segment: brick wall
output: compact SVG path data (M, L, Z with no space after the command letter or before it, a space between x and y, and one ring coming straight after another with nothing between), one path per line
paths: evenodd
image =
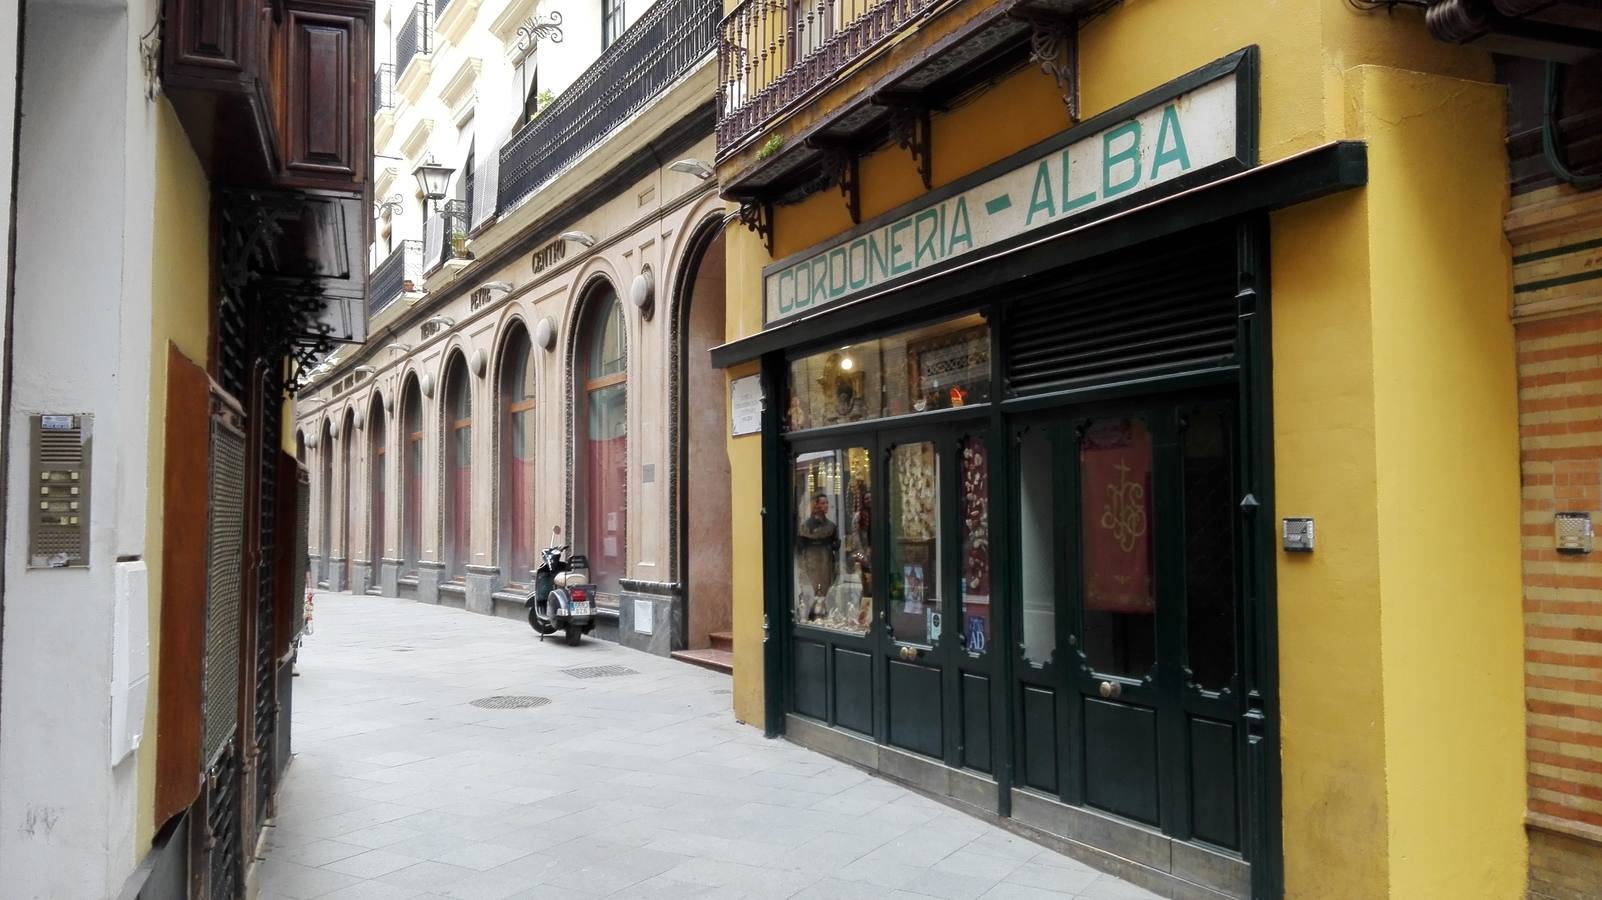
M1602 527L1602 193L1553 187L1515 197L1507 224L1514 255L1513 316L1517 332L1523 505L1523 542L1531 897L1570 900L1602 898L1602 553L1569 557L1554 550L1553 519L1557 511L1588 511Z

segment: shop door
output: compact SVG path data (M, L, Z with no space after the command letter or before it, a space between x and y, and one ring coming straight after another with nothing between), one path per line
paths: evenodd
M1016 668L1021 782L1031 788L1159 828L1174 837L1240 850L1244 743L1238 682L1240 634L1233 404L1203 398L1194 402L1149 404L1054 416L1016 428L1017 567L1021 634Z

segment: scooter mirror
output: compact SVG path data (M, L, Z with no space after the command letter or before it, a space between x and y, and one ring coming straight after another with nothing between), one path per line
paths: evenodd
M552 532L553 538L561 536L561 529L559 525L557 526L553 526Z

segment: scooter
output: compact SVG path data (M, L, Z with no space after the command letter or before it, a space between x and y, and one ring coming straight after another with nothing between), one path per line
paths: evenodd
M596 587L588 582L589 568L585 555L563 556L572 548L556 543L561 533L560 526L552 528L552 544L541 552L542 561L535 573L535 590L525 599L529 623L542 639L559 631L564 631L568 645L578 645L583 635L594 630Z

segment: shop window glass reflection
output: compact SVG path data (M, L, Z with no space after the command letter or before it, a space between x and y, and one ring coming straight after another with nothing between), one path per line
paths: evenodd
M1186 584L1187 662L1196 685L1215 690L1227 687L1235 674L1235 604L1236 599L1234 537L1235 513L1231 447L1232 419L1227 410L1215 407L1191 412L1183 434Z
M933 442L896 445L890 453L889 492L890 542L887 575L887 612L894 639L899 642L932 647L940 639L943 627L940 598L941 523L939 461Z
M1019 533L1022 610L1022 640L1024 661L1037 668L1045 667L1056 652L1056 579L1053 546L1055 522L1052 447L1049 435L1039 427L1023 431L1019 448Z
M1091 667L1100 673L1133 677L1145 676L1155 661L1155 601L1152 502L1152 437L1146 423L1137 417L1094 421L1084 430L1080 444L1081 512L1084 646Z
M872 519L871 456L864 447L798 453L793 464L793 501L797 516L794 546L795 623L860 635L866 633L873 619L873 585L871 569L871 523Z
M989 401L991 380L990 331L981 314L974 314L912 331L841 347L792 361L789 374L789 400L784 424L787 432L963 406Z
M975 656L984 655L990 643L993 614L991 603L990 537L988 513L989 483L988 449L983 436L966 436L961 443L959 491L962 519L962 568L961 601L963 616L962 644L968 653Z

